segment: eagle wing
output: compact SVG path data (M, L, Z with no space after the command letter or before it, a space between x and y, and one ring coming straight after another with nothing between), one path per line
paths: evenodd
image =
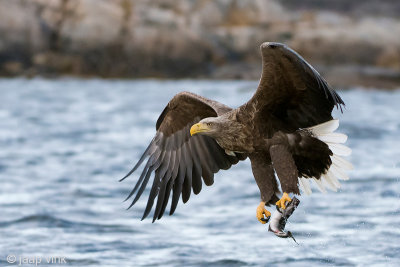
M331 113L334 106L341 109L344 102L337 93L333 90L319 73L296 52L283 44L277 43L264 43L260 46L262 57L262 74L259 86L255 94L244 106L251 109L255 112L255 117L258 121L273 117L270 121L275 121L273 127L277 130L290 130L309 127L319 124L332 119Z
M280 180L282 190L286 192L299 193L298 185L298 176L301 182L306 182L305 178L314 178L317 184L321 185L319 179L323 176L327 176L332 165L332 158L339 158L330 151L337 145L337 137L341 143L345 136L332 133L337 127L338 123L332 119L331 113L334 106L342 110L343 101L340 97L328 84L312 66L293 50L283 44L275 43L265 43L260 46L262 57L262 73L258 89L252 98L241 107L242 114L252 118L258 129L262 132L266 132L274 143L269 150L271 162L254 164L252 158L253 173L257 173L258 169L263 168L263 164L272 164L275 171ZM319 139L318 132L313 132L312 128L318 128L329 140L325 143ZM262 195L274 190L260 188ZM337 165L341 168L352 164L342 164L342 159ZM333 186L337 186L332 179L327 179ZM339 147L347 153L348 149L341 146ZM303 185L303 188L307 188L306 192L310 191L308 187ZM304 131L297 131L303 128L308 128ZM347 176L339 175L341 179Z
M172 191L172 201L170 211L170 216L174 213L181 194L184 203L188 201L192 188L194 194L198 194L202 188L202 178L206 185L211 186L214 181L213 175L221 169L228 169L240 160L244 160L246 156L238 154L234 156L227 155L223 149L219 146L213 138L203 135L190 136L189 130L192 125L207 117L214 117L224 114L232 109L222 104L188 92L184 92L176 95L167 105L157 120L156 127L157 133L135 166L121 181L133 173L144 161L148 157L147 162L135 186L127 198L128 200L137 191L136 195L129 208L135 204L142 194L153 172L155 173L146 208L142 220L147 217L158 195L153 221L161 218L169 201L169 197Z

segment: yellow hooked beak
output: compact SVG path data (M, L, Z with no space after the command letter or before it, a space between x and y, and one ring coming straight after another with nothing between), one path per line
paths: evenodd
M196 123L198 124L195 124L191 127L190 132L191 136L192 136L198 133L204 132L208 132L210 130L206 124L200 123Z

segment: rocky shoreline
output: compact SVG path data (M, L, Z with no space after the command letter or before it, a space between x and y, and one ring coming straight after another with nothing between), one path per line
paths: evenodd
M152 77L165 78L258 79L260 74L259 44L265 41L275 41L287 43L301 54L319 70L332 85L344 88L355 85L383 88L400 88L400 19L394 11L400 9L400 4L390 0L380 1L360 1L360 6L351 5L346 10L342 1L337 1L336 6L330 1L324 0L316 4L308 0L290 1L256 0L220 0L216 1L160 0L51 0L0 0L0 76L34 76L38 75L51 77L65 75L134 78Z

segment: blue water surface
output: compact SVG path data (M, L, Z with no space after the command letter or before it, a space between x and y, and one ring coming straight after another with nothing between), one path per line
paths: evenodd
M166 216L152 225L150 219L140 221L147 199L147 194L130 210L126 210L130 203L123 201L134 185L138 176L137 172L122 183L118 182L131 168L153 137L157 118L168 101L178 92L188 90L236 107L248 100L258 84L253 81L198 81L192 80L170 81L148 80L85 80L68 78L52 79L0 79L0 266L8 266L7 256L14 255L17 261L21 258L58 256L65 257L66 262L57 265L80 266L400 266L400 91L368 90L357 88L340 93L347 105L343 115L336 110L333 115L341 120L339 131L349 135L348 145L354 150L350 160L356 168L350 174L351 179L343 182L340 191L323 194L314 189L311 197L301 196L301 203L287 227L297 239L299 246L291 240L277 238L255 219L255 210L259 202L259 193L253 177L248 160L217 174L213 187L204 187L200 194L192 197L187 204L180 204L173 216Z

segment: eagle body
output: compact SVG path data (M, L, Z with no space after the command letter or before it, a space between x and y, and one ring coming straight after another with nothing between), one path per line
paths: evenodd
M153 221L162 217L171 196L170 216L174 212L181 196L184 203L189 199L191 192L198 194L202 188L202 184L210 185L214 184L214 173L228 169L235 163L250 158L253 175L260 190L261 203L257 211L257 218L262 222L260 215L270 213L263 207L280 201L283 206L288 197L287 193L300 194L300 189L306 193L310 193L309 180L314 180L320 190L325 191L326 187L336 191L340 185L336 179L347 179L343 169L350 169L352 165L339 156L349 154L349 149L340 144L346 140L346 135L333 133L338 126L338 121L332 118L331 113L334 106L340 109L344 102L311 65L293 50L283 44L275 43L263 43L260 48L262 57L262 72L258 88L251 99L238 108L233 109L223 104L189 92L182 92L172 98L157 120L155 136L135 166L122 180L134 172L147 158L147 161L137 182L127 199L136 194L130 207L139 199L153 174L154 176L146 208L142 220L146 217L155 203ZM275 177L276 172L280 185ZM279 199L282 190L283 197Z

